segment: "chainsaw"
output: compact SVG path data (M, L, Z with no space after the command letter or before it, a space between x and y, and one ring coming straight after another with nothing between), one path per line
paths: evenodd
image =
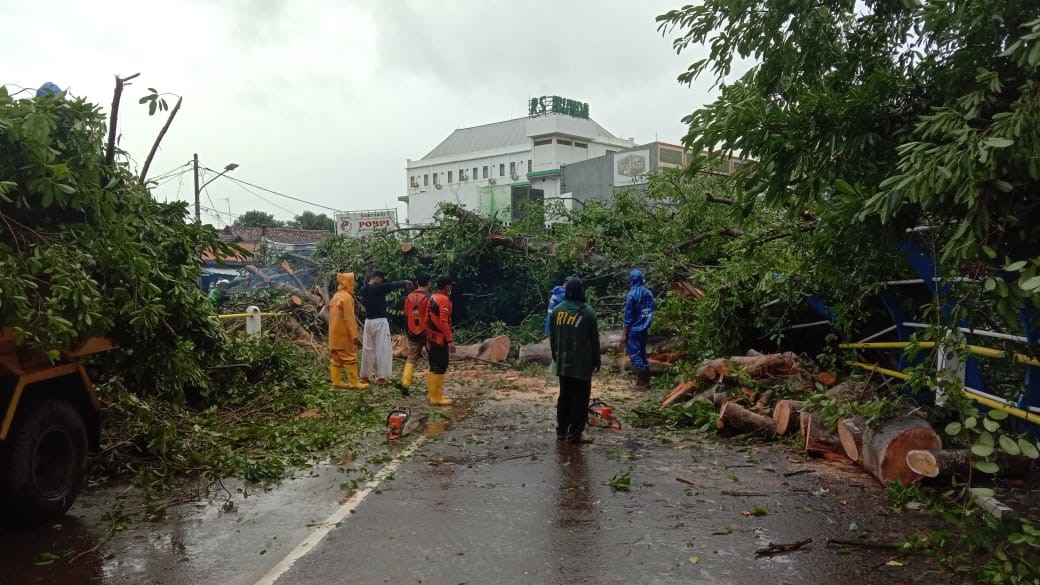
M406 426L411 417L411 412L409 408L398 408L391 411L386 419L387 437L388 441L396 440L405 434L410 429L406 429Z
M594 427L601 427L621 430L621 423L614 416L612 408L600 399L591 403L588 410L588 425Z

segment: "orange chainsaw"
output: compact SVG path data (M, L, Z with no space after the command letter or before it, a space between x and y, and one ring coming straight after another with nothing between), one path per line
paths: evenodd
M411 412L409 408L397 408L390 412L387 418L386 424L387 432L387 440L392 441L397 439L407 433L406 426L411 417Z
M622 428L619 420L615 418L612 408L600 399L591 403L588 410L588 425L592 427L600 427L620 430Z

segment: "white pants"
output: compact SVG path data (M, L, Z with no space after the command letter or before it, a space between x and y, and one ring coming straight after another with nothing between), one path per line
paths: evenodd
M363 343L363 350L360 369L360 377L368 379L374 367L379 379L389 379L392 369L392 355L391 338L387 318L378 318L376 319L367 319L364 324L362 337Z

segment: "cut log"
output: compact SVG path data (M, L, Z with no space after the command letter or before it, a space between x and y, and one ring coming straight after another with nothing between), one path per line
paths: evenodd
M403 242L400 246L401 252L406 254L414 250L414 245L410 242Z
M739 433L752 433L769 438L775 437L775 422L770 418L756 413L739 405L735 402L729 401L722 404L716 424L717 429Z
M953 477L967 477L971 468L972 455L966 450L941 450L912 450L907 453L906 460L908 467L914 472L924 477L933 478L949 479ZM1034 463L1031 459L1020 456L1010 456L1002 453L998 453L996 462L999 468L998 475L1004 477L1015 477L1028 474L1031 470Z
M853 462L845 456L838 435L826 428L818 414L803 412L800 419L804 422L804 434L806 452L820 456L828 460L849 463Z
M704 360L698 367L696 371L696 376L705 380L714 381L718 380L733 370L733 366L731 362L723 358Z
M873 397L876 393L876 388L867 382L855 381L845 381L827 391L827 395L840 398L849 402L863 402Z
M804 402L784 399L777 402L772 413L772 417L776 425L776 431L778 435L784 435L792 433L799 429L799 420L803 403Z
M843 449L846 455L854 462L859 463L862 461L862 452L863 438L864 434L867 429L867 417L858 416L845 419L838 422L837 427L838 435Z
M907 463L907 454L913 450L937 450L941 448L941 439L926 420L915 417L902 417L888 421L875 431L869 431L864 436L862 452L862 467L885 485L892 481L897 481L905 486L920 480L922 476L911 469Z
M792 353L786 352L782 354L774 354L751 358L757 361L747 364L747 373L753 378L762 378L774 376L787 376L792 374L797 371L801 361Z
M756 411L763 412L767 411L772 401L774 394L774 390L766 390L759 395L756 399L753 407Z
M478 360L497 363L502 362L508 357L511 346L511 342L508 336L503 335L484 340L480 343L456 346L456 355L461 358L474 358Z
M823 371L816 374L815 379L820 383L828 387L832 386L837 382L837 377L834 373Z
M394 337L392 342L393 350L393 357L395 358L406 359L409 351L409 345L407 335L399 335Z
M689 395L698 389L697 381L690 381L686 382L682 382L676 385L664 400L661 405L661 409L668 408L673 405L686 400Z
M301 307L303 303L300 297L295 294L291 296L284 302L275 307L274 312L291 312Z

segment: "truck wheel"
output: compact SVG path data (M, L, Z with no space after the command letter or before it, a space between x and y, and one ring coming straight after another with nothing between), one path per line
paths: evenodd
M26 409L0 449L0 488L2 519L12 525L34 525L60 517L71 507L79 492L86 471L88 446L86 426L81 415L73 405L57 399L47 399L24 405Z

